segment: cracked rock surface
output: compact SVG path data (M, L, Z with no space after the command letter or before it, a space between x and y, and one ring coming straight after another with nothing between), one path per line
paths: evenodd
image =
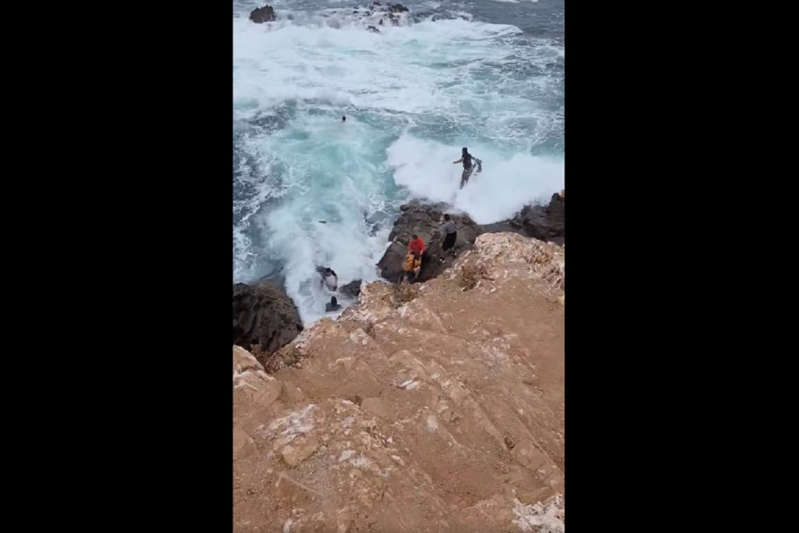
M267 369L242 347L234 346L234 531L408 531L563 531L564 409L564 248L514 233L484 233L435 280L399 287L380 281L362 285L359 303L345 310L337 320L321 319L275 353Z

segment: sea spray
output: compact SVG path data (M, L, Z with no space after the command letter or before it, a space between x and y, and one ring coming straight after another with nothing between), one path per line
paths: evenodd
M563 50L557 26L551 34L521 30L542 25L542 16L556 8L531 4L496 4L497 8L474 6L481 16L474 16L463 3L409 2L412 14L428 12L413 25L381 27L380 34L366 31L364 22L349 9L328 9L365 4L306 0L272 2L279 17L275 23L254 24L246 17L254 2L237 4L234 22L234 280L252 282L266 275L281 279L306 325L324 315L324 305L333 294L320 286L315 266L330 266L337 272L340 286L354 279L374 280L378 275L375 266L387 245L387 236L400 205L411 197L447 201L482 224L508 217L523 204L543 199L563 188ZM472 175L465 189L458 189L462 167L454 164L463 145L483 161L483 173ZM335 294L345 307L353 301ZM508 6L522 13L507 16Z

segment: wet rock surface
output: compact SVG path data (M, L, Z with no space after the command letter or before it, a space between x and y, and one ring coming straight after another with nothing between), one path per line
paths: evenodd
M294 339L303 328L299 313L293 302L280 287L266 282L253 285L241 283L233 285L233 343L258 352L259 356L270 354Z
M276 20L276 15L273 8L267 4L266 6L259 8L254 9L250 14L249 17L253 22L258 23L270 22Z
M397 282L402 274L402 266L412 234L418 234L427 246L418 281L423 282L438 276L444 269L451 265L456 256L466 250L470 249L478 236L484 233L511 232L564 245L565 231L565 197L554 193L548 205L525 206L520 212L510 219L493 224L479 225L473 222L467 215L451 213L451 207L443 203L434 203L430 204L414 201L402 206L400 215L394 223L392 231L389 236L390 245L377 265L383 278L392 282ZM457 228L457 237L454 247L446 252L442 250L444 236L440 234L439 228L443 221L443 213L449 213Z

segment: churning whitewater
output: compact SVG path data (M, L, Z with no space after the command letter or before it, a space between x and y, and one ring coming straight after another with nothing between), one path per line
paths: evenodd
M377 32L367 30L366 2L310 0L271 2L278 20L258 25L247 17L261 2L234 3L234 282L250 282L265 278L282 282L306 325L324 316L331 293L320 286L317 265L333 267L341 285L355 279L374 280L380 276L375 266L388 245L387 237L401 204L411 198L447 202L481 224L509 218L525 204L544 200L563 188L563 0L512 3L487 0L455 2L403 2L411 10L396 25L383 24ZM464 146L483 162L483 172L472 175L467 186L459 190L462 166L454 164ZM338 301L345 306L353 302L337 293Z

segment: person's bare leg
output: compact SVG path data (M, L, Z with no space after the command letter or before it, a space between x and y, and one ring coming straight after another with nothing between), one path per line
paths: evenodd
M471 169L464 169L463 173L462 174L462 178L460 188L462 189L467 182L468 184L468 180L472 171Z

